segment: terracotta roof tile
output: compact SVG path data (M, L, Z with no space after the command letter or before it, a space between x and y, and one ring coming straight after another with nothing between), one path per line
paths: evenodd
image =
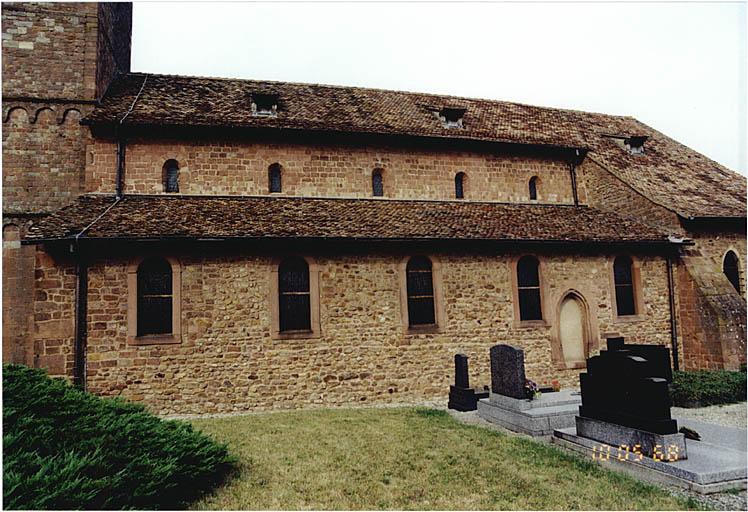
M122 120L128 125L157 125L251 127L406 135L559 146L590 149L593 158L645 196L685 217L702 216L746 216L746 182L745 178L632 118L568 110L537 107L515 103L385 90L264 81L189 77L132 73L121 78L111 86L101 104L86 120L93 123L113 123ZM250 107L252 94L269 94L278 96L278 115L274 117L253 116ZM606 135L649 135L644 155L631 155ZM445 128L433 113L444 107L465 108L464 128Z
M81 196L76 203L36 223L30 230L27 240L34 241L71 237L100 217L84 234L85 238L105 239L118 238L157 239L168 238L279 238L390 240L481 240L607 243L628 242L668 242L665 234L645 225L590 208L558 205L512 204L484 202L300 198L285 197L167 196L128 195L107 211L115 200L110 196Z

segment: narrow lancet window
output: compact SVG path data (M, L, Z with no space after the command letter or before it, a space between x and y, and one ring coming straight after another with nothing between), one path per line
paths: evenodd
M464 199L464 190L465 172L458 172L455 177L455 197L458 199Z
M375 169L372 174L372 193L374 197L383 197L383 178L381 169Z
M275 163L270 165L268 169L269 181L269 193L280 193L282 190L281 174L282 172L281 164Z
M537 200L537 184L538 178L536 177L532 177L529 182L529 197L531 201L533 201Z
M163 181L164 191L168 193L179 193L179 165L177 161L172 159L166 161L163 167Z

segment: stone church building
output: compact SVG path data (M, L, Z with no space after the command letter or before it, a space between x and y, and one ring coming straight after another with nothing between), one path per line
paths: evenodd
M453 354L468 353L473 384L488 383L488 347L500 342L524 347L528 378L575 386L586 359L610 336L671 347L675 368L738 368L745 363L746 309L746 182L743 177L632 118L495 101L351 87L147 74L130 71L131 4L14 3L2 5L3 99L3 360L47 368L51 374L69 377L93 393L143 402L159 413L197 413L362 403L401 402L446 397L453 374Z

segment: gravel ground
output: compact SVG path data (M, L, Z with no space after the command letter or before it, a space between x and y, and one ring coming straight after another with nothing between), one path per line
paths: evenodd
M671 407L671 413L673 417L681 417L732 427L746 428L746 421L747 413L746 402L742 402L737 404L719 405L697 408L691 408Z

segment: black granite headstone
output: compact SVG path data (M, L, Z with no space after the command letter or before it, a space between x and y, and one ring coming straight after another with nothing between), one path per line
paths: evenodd
M469 388L468 360L468 356L464 354L455 354L455 386L463 388Z
M472 411L477 409L477 400L484 398L488 398L488 391L480 391L476 392L474 389L469 387L468 360L468 356L463 354L456 354L454 359L455 363L455 384L450 387L448 408L460 411Z
M671 418L670 410L671 404L667 382L672 381L669 348L655 345L635 345L625 344L621 338L609 338L608 343L608 350L601 350L600 355L587 359L587 372L580 374L582 401L580 408L580 416L599 420L659 434L671 434L677 432L677 422Z
M525 376L524 359L524 354L522 349L508 345L502 344L491 347L490 352L491 374L491 392L519 399L526 399L525 384L526 380Z

